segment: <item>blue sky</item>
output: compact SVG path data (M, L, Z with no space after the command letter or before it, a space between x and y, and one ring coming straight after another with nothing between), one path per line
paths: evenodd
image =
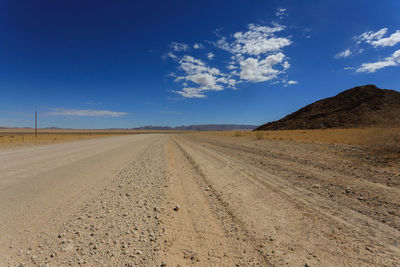
M400 2L395 0L375 1L332 1L150 1L24 1L0 0L0 126L33 126L33 112L38 109L40 127L103 128L118 127L127 128L148 125L180 125L214 123L260 124L277 119L311 102L334 95L346 89L363 84L374 84L382 88L400 90Z

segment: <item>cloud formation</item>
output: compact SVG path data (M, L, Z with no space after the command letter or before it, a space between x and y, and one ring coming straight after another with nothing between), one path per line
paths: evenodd
M371 43L376 47L382 47L393 46L400 42L400 32L398 29L397 31L388 37L386 38L382 38L377 40Z
M279 53L267 56L265 59L259 60L256 58L252 58L250 57L240 61L240 77L241 79L253 82L261 82L270 80L277 77L282 71L272 68L277 64L282 62L285 56L285 55L279 52Z
M369 63L364 63L355 71L360 72L365 72L372 73L380 69L391 66L396 66L400 65L400 49L396 51L391 55L392 56L387 57L383 60L375 62Z
M227 42L226 38L222 38L216 43L219 47L232 53L238 55L246 54L256 56L270 52L278 51L292 43L289 38L285 37L276 37L274 33L279 32L285 29L285 27L280 25L274 25L273 27L263 26L259 26L252 24L248 25L249 30L245 32L238 32L233 35L234 39L231 43Z
M358 47L364 44L367 44L367 46L377 49L385 47L392 47L400 43L400 30L397 30L389 36L385 37L388 32L388 28L383 28L375 32L373 31L368 31L361 34L355 37L356 43L355 47L351 49L347 49L344 51L337 54L334 58L346 58L353 54L360 54L366 49ZM354 69L358 72L373 73L381 69L392 66L400 66L400 50L395 50L392 54L393 55L385 57L383 60L380 60L373 62L362 63L359 67L346 67L345 70L350 70Z
M271 26L264 26L249 24L247 31L234 33L231 41L224 37L217 41L217 46L220 48L233 54L232 60L227 67L229 70L240 69L239 76L241 80L239 82L245 81L248 82L263 82L278 78L278 75L286 72L290 65L282 51L287 46L291 45L292 41L287 37L279 37L275 35L285 29L285 27L281 25L275 24Z
M204 47L204 45L197 43L193 45L193 48L196 49L203 49Z
M169 57L173 59L177 59L178 58L174 53L170 52L168 53L167 53L166 57Z
M186 98L205 98L207 91L219 91L229 88L235 89L238 84L246 82L255 83L277 80L274 82L281 80L283 84L296 84L294 83L287 83L279 76L286 73L290 66L289 59L284 53L283 49L293 43L290 37L280 34L285 30L285 26L276 23L268 26L264 25L248 24L247 30L234 33L228 36L222 36L221 31L218 31L219 40L212 42L208 42L214 49L218 48L226 51L229 59L225 70L208 65L201 59L201 56L198 52L193 51L196 55L200 55L196 57L183 53L187 51L182 47L190 47L182 44L173 43L171 47L174 53L170 52L167 55L178 63L178 73L174 78L174 82L182 84L182 89L178 90L174 90L174 92ZM206 55L206 59L213 60L216 55L210 51ZM206 49L195 43L192 47L196 50L201 48ZM280 12L287 12L283 8Z
M347 49L335 55L335 58L339 59L340 58L345 58L349 57L352 53L350 49Z
M174 43L170 43L172 44L170 45L173 50L176 51L187 51L189 49L188 45L183 43L173 42Z
M57 108L52 111L45 114L55 116L78 116L99 117L118 117L123 116L128 114L129 113L121 112L117 112L106 110L89 110L69 109Z
M377 40L381 39L386 33L388 29L386 28L382 28L382 29L376 32L371 31L365 32L360 35L355 37L355 40L356 38L358 44L365 42L371 44Z
M364 33L357 37L356 38L358 44L364 42L365 42L371 45L376 48L377 47L390 47L395 45L400 42L400 30L398 30L394 33L387 37L382 37L387 34L388 29L387 28L383 28L376 32L370 31Z
M283 17L287 15L287 9L285 8L278 8L276 11L275 16L281 19L283 19Z
M186 82L186 85L190 84L191 86L186 86L179 91L174 91L184 97L191 98L201 98L205 97L205 92L210 90L217 91L222 90L226 87L234 86L235 82L229 75L222 73L219 69L212 67L207 66L204 62L191 56L185 55L180 59L179 64L179 68L184 72L184 76L177 76L175 79L176 82L182 81L182 80Z

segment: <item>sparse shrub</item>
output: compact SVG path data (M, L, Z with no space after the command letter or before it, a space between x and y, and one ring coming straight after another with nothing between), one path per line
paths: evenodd
M382 158L392 158L390 159L400 158L400 132L398 131L393 132L388 129L375 129L373 133L367 143L367 148L372 152L375 157Z
M237 137L243 136L241 135L243 134L239 131L235 131L235 132L234 136Z
M264 132L260 131L256 131L255 134L256 139L258 140L262 140L264 137Z

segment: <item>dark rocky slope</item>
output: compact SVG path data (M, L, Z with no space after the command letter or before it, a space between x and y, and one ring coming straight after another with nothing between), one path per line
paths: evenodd
M385 127L400 126L400 92L379 88L374 85L366 85L357 87L344 91L336 96L320 100L304 107L297 111L288 115L280 120L267 123L258 127L254 130L277 130L300 129L346 128L369 127L374 126Z

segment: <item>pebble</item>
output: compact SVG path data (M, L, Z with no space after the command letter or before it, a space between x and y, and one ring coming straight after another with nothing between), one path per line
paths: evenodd
M163 250L163 246L158 246L158 238L161 243L165 239L160 237L165 229L158 230L159 220L165 209L159 206L162 202L160 196L164 185L159 183L161 174L151 169L151 173L147 173L147 158L138 157L138 163L131 164L142 164L144 168L135 168L139 166L129 167L135 172L124 174L112 183L110 187L100 194L100 198L85 204L80 212L74 215L73 220L65 223L60 231L33 249L32 253L39 256L25 257L30 262L17 262L16 266L26 266L33 263L37 266L53 266L84 265L89 262L96 266L102 266L104 262L113 261L118 266L150 266L149 261L159 250ZM182 207L172 202L169 207L176 212ZM171 266L160 260L157 266ZM163 157L155 153L147 156L152 158ZM133 174L136 184L129 184ZM21 256L25 256L25 251L21 251ZM149 178L154 180L145 184Z
M62 247L61 246L61 251L64 252L68 252L73 250L73 244L70 243L66 245Z

